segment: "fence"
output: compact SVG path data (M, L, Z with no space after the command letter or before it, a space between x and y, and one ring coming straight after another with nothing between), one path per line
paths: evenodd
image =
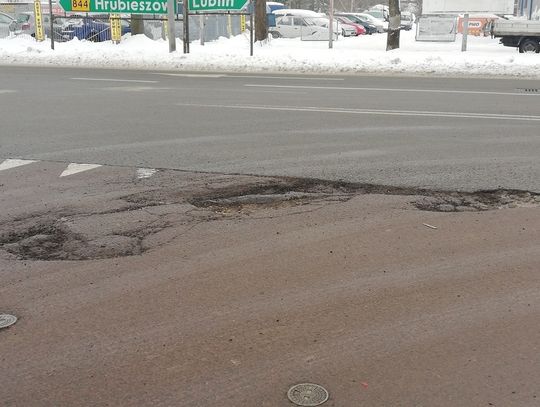
M111 40L110 14L99 15L93 14L76 15L56 14L53 17L53 32L54 40L59 42L68 41L74 38L91 41L98 42ZM189 15L189 29L190 41L212 41L222 37L230 37L241 33L240 15ZM11 36L28 36L35 37L35 20L33 11L24 11L11 16L15 18L15 22L9 21L9 17L6 13L6 24L2 24L2 15L0 12L0 38ZM166 38L166 17L142 16L144 28L144 34L151 39L156 40ZM176 15L175 34L176 38L182 38L183 28L182 14ZM46 38L50 38L50 16L48 10L43 12L43 24ZM121 19L121 31L123 35L131 32L131 19L124 16Z

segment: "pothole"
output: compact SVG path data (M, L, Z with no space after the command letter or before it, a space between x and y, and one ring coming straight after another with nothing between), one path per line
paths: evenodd
M438 193L431 196L426 196L414 202L414 205L419 209L428 211L445 212L454 212L483 211L499 209L525 207L540 207L540 195L522 191L495 190L472 193Z
M273 209L312 204L323 205L328 203L345 201L359 195L374 194L407 196L414 197L411 203L418 210L445 212L483 211L508 208L529 207L540 207L540 194L525 191L503 190L472 192L431 191L423 189L329 181L313 179L221 176L215 179L205 179L204 183L179 185L173 182L162 183L156 188L145 190L101 203L97 213L83 213L84 207L61 208L55 212L35 213L0 224L0 248L19 259L48 260L89 260L138 255L174 239L176 231L182 229L186 230L197 223L213 221L235 211L242 215L261 209Z
M8 232L0 232L0 245L4 250L21 259L46 260L76 260L99 259L133 255L141 253L140 240L135 237L116 235L102 236L90 239L81 234L73 233L62 220L40 220L30 226L25 222L19 222L12 224Z

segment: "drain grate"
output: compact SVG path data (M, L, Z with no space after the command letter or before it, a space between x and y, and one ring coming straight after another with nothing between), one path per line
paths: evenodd
M7 314L0 314L0 328L6 328L12 325L17 321L17 317Z
M329 396L328 391L320 385L309 383L303 383L292 386L289 390L287 394L288 397L291 402L299 406L304 406L309 407L318 406L324 403L328 400Z
M518 88L517 91L524 93L540 93L540 89L538 88Z

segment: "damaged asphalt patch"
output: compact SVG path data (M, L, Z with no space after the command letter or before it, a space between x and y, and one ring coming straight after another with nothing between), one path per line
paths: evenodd
M92 210L80 204L72 204L45 211L23 214L0 222L0 248L19 259L50 260L87 260L139 255L172 240L183 230L201 222L215 221L231 215L248 216L257 210L270 209L281 209L286 211L290 207L344 202L358 195L374 194L412 196L412 207L426 211L449 212L483 211L508 208L540 206L540 194L523 191L500 190L473 192L438 191L367 184L360 184L310 179L203 174L190 174L174 171L163 171L161 176L135 183L135 188L135 192L120 194L103 200ZM125 189L127 193L134 186L126 183Z

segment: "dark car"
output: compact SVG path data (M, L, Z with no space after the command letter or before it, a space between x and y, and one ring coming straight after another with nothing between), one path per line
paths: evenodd
M361 25L365 28L366 34L370 35L378 32L378 31L377 27L359 16L353 14L343 13L337 13L334 15L344 17L350 20L356 24Z
M111 40L111 29L108 16L94 16L90 17L82 16L71 16L63 23L63 34L71 39L76 37L80 40L85 40L97 42L107 41ZM121 20L122 35L131 32L129 23L125 20Z

